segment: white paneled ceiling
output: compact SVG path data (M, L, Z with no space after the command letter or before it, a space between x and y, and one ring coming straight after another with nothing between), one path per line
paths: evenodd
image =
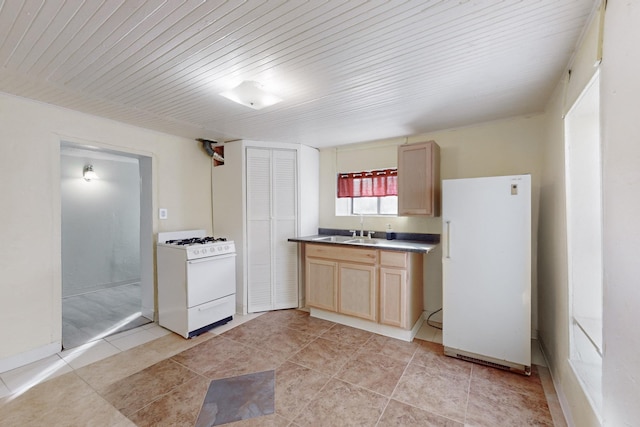
M0 91L186 137L225 140L243 138L269 141L298 142L319 147L411 135L494 119L541 111L566 67L597 0L390 0L309 0L185 1L169 0L0 0ZM285 101L258 111L239 105L219 95L244 80L256 80Z

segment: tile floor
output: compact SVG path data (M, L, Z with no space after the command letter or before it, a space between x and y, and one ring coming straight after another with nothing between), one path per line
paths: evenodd
M534 366L532 376L526 377L450 358L443 355L440 332L428 326L423 327L414 343L407 343L310 317L302 310L283 310L260 315L238 316L229 324L187 341L153 324L113 336L0 375L0 424L4 426L133 426L195 426L212 379L216 380L275 370L275 413L227 424L232 426L463 426L566 425L549 374L537 349L533 354Z

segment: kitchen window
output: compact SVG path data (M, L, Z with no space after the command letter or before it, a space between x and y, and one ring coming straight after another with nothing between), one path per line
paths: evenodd
M389 169L344 173L338 173L337 179L336 216L360 215L397 215L397 169Z

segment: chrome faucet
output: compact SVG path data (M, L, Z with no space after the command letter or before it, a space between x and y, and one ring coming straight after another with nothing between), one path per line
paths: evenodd
M362 213L360 216L360 237L364 237L364 217Z

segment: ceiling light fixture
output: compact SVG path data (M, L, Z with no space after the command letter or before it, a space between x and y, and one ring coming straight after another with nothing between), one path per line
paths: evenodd
M270 106L282 101L282 99L264 90L261 84L255 81L243 81L242 83L230 90L219 94L235 102L257 110Z
M85 166L84 165L83 174L83 178L87 181L95 180L99 179L99 177L93 169L93 165L89 164Z

